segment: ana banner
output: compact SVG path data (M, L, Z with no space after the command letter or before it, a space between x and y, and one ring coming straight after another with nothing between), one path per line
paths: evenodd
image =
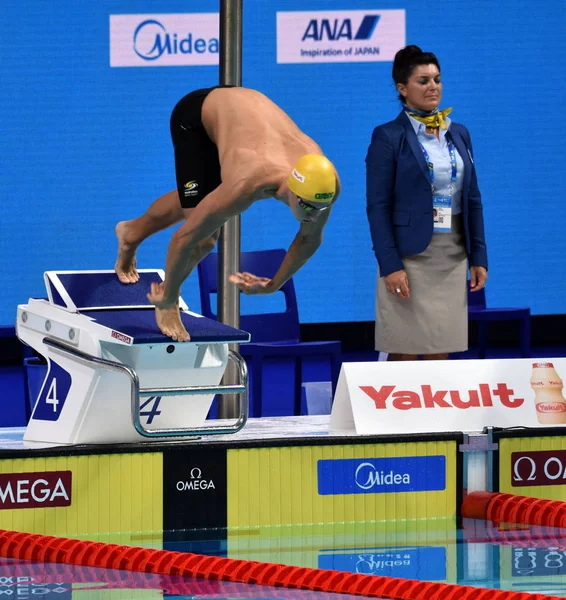
M350 363L343 364L338 383L333 405L330 423L331 430L354 430L359 434L385 434L454 431L480 431L487 427L545 427L566 425L566 402L561 375L566 377L566 358L526 359Z

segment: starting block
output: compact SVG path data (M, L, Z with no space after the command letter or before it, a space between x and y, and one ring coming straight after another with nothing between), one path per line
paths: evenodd
M23 439L28 445L45 444L128 443L151 439L235 433L245 425L248 415L248 381L246 364L239 354L229 349L228 344L249 342L249 334L191 312L180 298L181 319L191 336L191 342L176 342L161 333L156 325L154 308L147 298L151 282L164 280L163 270L141 270L139 283L131 285L121 284L113 271L48 271L44 275L48 299L30 299L27 304L17 306L16 336L47 360L47 372ZM233 422L205 422L215 395L236 394L239 401L238 419ZM239 382L234 385L220 385L229 359L235 362Z

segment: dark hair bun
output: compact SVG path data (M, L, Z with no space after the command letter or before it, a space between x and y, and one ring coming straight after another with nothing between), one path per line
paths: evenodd
M412 64L413 64L416 58L423 54L421 48L415 45L409 45L404 48L400 49L396 54L394 59L394 63L393 67L394 71L403 71Z
M396 53L393 64L392 72L392 76L395 83L406 83L414 68L419 65L434 64L440 69L438 61L435 55L429 52L423 52L419 46L414 45L410 45L401 49Z
M398 52L404 53L404 56L408 57L412 57L417 55L422 54L422 52L421 48L415 45L410 45L406 47Z

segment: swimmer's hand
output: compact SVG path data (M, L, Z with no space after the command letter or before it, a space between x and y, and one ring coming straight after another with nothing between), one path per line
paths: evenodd
M279 291L271 285L271 279L264 277L258 277L250 273L245 272L243 273L238 272L229 276L229 281L238 287L240 290L249 295L270 294Z
M190 337L181 320L178 301L172 301L165 296L164 286L164 282L153 282L151 285L151 292L147 294L147 298L156 308L156 322L161 332L175 341L189 341Z

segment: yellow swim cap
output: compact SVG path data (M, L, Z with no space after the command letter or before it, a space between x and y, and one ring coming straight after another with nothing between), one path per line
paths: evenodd
M336 176L333 164L324 156L312 154L308 154L303 156L298 160L290 174L288 181L288 185L291 191L302 199L315 203L328 204L333 200L336 190Z

